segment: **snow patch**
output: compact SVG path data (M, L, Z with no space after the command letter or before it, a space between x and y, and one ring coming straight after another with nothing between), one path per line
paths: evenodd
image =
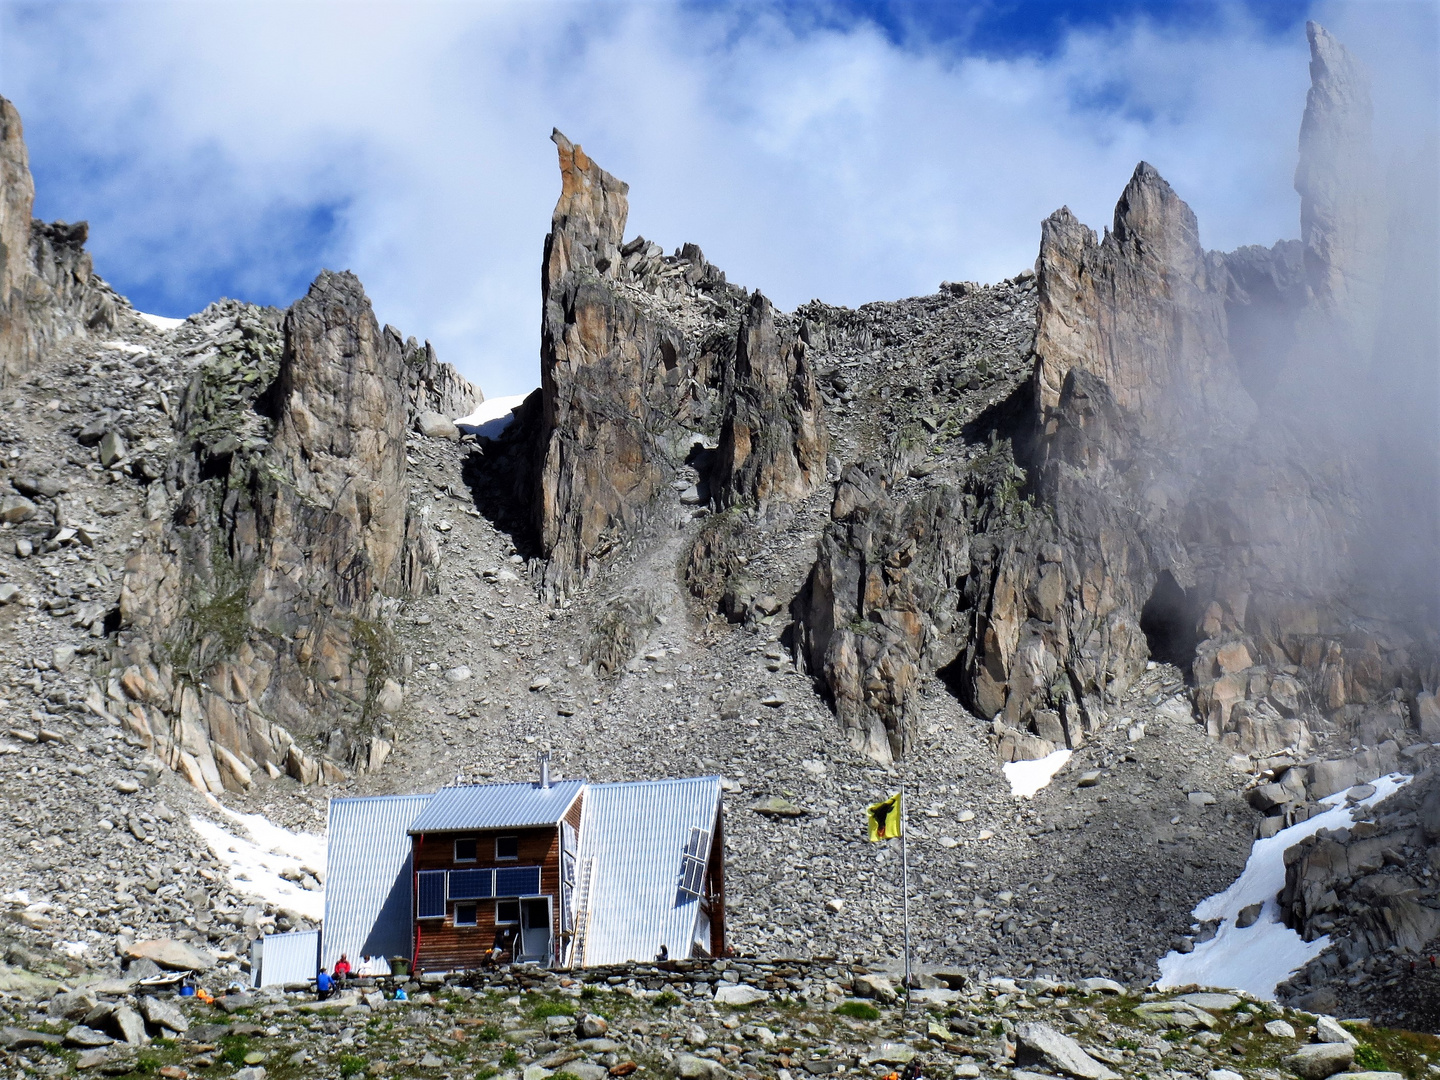
M1041 759L1009 762L1001 767L1011 786L1012 794L1018 798L1030 798L1047 785L1073 755L1069 749L1060 749Z
M108 350L119 351L134 355L148 355L151 351L146 347L117 340L102 342L101 347Z
M57 943L58 949L66 955L76 959L82 958L90 947L90 943L85 941L62 941Z
M1215 937L1194 947L1191 953L1170 952L1159 960L1160 976L1156 987L1166 989L1190 984L1243 991L1263 1000L1274 1000L1277 985L1330 946L1328 935L1308 943L1282 923L1277 897L1285 882L1285 850L1322 829L1338 830L1353 824L1355 810L1380 802L1410 781L1410 775L1393 774L1373 781L1374 794L1360 802L1347 805L1344 791L1320 801L1331 808L1270 838L1256 840L1241 876L1225 891L1202 900L1192 912L1198 921L1222 920ZM1238 928L1235 921L1241 909L1257 903L1264 905L1256 922L1248 928Z
M298 872L303 867L324 873L326 854L326 837L308 833L295 833L278 826L259 814L239 814L221 807L221 811L248 835L246 839L209 820L193 815L190 820L191 826L206 842L216 857L228 866L230 882L237 891L294 911L313 921L319 921L324 914L323 891L306 891L298 883L280 877L286 871Z
M173 331L184 323L186 319L174 318L139 312L135 312L138 318L159 330L163 332Z
M473 434L483 438L497 438L509 425L513 418L513 411L530 395L522 394L488 399L468 416L455 419L456 425L467 425L480 429Z

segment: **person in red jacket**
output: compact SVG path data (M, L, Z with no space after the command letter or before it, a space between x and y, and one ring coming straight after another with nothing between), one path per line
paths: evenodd
M351 966L346 955L343 953L334 966L334 979L343 981L348 978L351 972Z

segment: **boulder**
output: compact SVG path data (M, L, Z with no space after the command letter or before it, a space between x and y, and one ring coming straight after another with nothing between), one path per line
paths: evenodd
M88 1049L111 1045L115 1041L111 1036L82 1024L75 1024L66 1033L64 1038L67 1045L83 1049Z
M28 498L22 495L11 495L0 499L0 522L12 523L19 523L33 519L38 512L36 504Z
M42 1032L10 1026L0 1028L0 1044L8 1049L17 1050L35 1047L61 1045L63 1036Z
M1312 1044L1300 1047L1297 1051L1283 1059L1284 1065L1304 1080L1322 1080L1348 1069L1354 1060L1355 1047L1348 1042Z
M98 444L98 453L100 464L107 468L118 463L124 459L129 451L122 436L114 430L108 430Z
M886 1004L894 1003L898 998L894 981L888 976L876 973L870 973L855 977L854 992L857 997L874 999Z
M1321 1043L1347 1043L1353 1046L1358 1046L1358 1038L1347 1030L1334 1017L1319 1015L1316 1021L1316 1036L1315 1041Z
M121 1040L132 1045L148 1044L149 1040L142 1017L133 1009L126 1005L120 1005L115 1008L108 1018L108 1024Z
M768 994L762 990L742 983L740 984L723 984L715 990L714 1001L718 1004L736 1006L748 1006L768 999Z
M1205 1010L1181 1000L1148 1002L1135 1006L1132 1011L1145 1022L1157 1027L1193 1029L1199 1027L1214 1028L1218 1022L1215 1017Z
M603 1036L609 1031L609 1025L605 1018L594 1014L584 1014L577 1019L574 1032L577 1039L595 1039Z
M1234 994L1211 992L1197 992L1183 995L1176 999L1201 1009L1212 1012L1227 1012L1240 1005L1243 999Z
M1117 1080L1119 1075L1088 1055L1078 1042L1045 1023L1029 1023L1016 1026L1016 1064L1024 1066L1042 1064L1061 1074L1081 1080Z
M674 1076L682 1080L724 1080L732 1074L717 1061L685 1053L676 1056L672 1067Z
M189 1030L189 1021L174 1001L162 999L151 995L140 996L138 1003L140 1011L148 1023L155 1027L178 1033L183 1033Z
M448 417L438 412L422 411L415 418L415 429L421 434L428 438L437 438L453 440L458 440L460 436L459 430L455 423Z
M149 960L164 969L180 971L207 971L216 964L212 954L183 942L171 939L149 939L131 943L123 948L122 955L130 960Z

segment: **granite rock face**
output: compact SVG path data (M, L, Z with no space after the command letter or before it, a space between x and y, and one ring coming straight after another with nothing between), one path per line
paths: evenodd
M712 498L720 507L804 498L824 482L829 443L813 369L808 361L805 341L791 330L778 326L772 304L756 291L743 318L732 362L726 366L722 388L725 405L718 451L710 485Z
M715 501L722 506L798 498L822 481L828 443L804 343L777 318L769 302L730 285L692 243L670 256L640 236L624 242L628 188L557 131L562 188L546 242L542 280L541 408L535 447L534 521L540 552L546 560L543 591L553 601L571 597L613 551L629 549L655 525L684 519L673 486L681 469L720 444L716 470L704 469L695 501Z
M1195 215L1153 168L1140 163L1115 208L1113 227L1101 240L1063 208L1043 223L1038 267L1040 304L1036 336L1036 402L1043 430L1050 432L1046 414L1057 407L1066 374L1078 366L1104 381L1119 406L1136 417L1142 437L1175 443L1201 432L1242 430L1254 419L1254 403L1244 391L1229 352L1226 337L1224 264L1201 249Z
M89 232L86 224L46 223L31 219L34 191L20 116L11 102L0 96L0 388L33 367L48 348L63 338L101 331L114 325L121 303L94 271L84 244Z
M439 558L422 511L410 505L404 440L416 414L435 403L437 377L454 408L475 396L451 368L377 323L358 279L326 271L286 313L237 306L229 347L197 373L176 416L181 438L163 488L171 509L154 520L126 567L119 606L125 641L115 672L129 725L169 764L206 789L245 789L258 769L314 783L371 760L358 726L383 710L380 700L395 663L386 617L400 597L426 592ZM323 753L315 754L296 741L323 737Z
M962 584L970 571L969 512L974 503L952 488L943 488L910 503L892 499L886 491L888 479L881 468L850 465L837 485L829 526L822 537L816 562L795 605L797 649L806 669L825 687L851 745L873 759L886 763L908 751L921 709L919 693L921 676L935 671L961 627Z
M1308 942L1330 934L1338 944L1309 963L1282 987L1290 999L1329 984L1346 994L1350 1006L1369 966L1395 950L1404 955L1423 954L1440 932L1440 798L1440 779L1432 768L1384 803L1382 811L1369 813L1347 828L1321 831L1290 848L1285 855L1286 882L1278 898L1285 922Z

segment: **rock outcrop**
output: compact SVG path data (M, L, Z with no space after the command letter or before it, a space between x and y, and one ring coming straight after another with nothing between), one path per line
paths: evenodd
M1042 229L1034 380L1029 392L1030 410L1017 431L1021 472L1025 493L1039 511L1017 519L1004 509L1021 499L1021 485L1002 473L982 492L973 550L975 573L967 585L973 627L958 662L957 685L968 707L992 721L1005 752L1038 757L1059 746L1077 747L1104 717L1106 701L1126 692L1152 655L1145 622L1161 623L1161 637L1184 636L1183 628L1170 625L1178 613L1157 614L1152 597L1183 593L1193 574L1179 532L1196 465L1210 445L1253 421L1255 406L1243 388L1226 344L1224 265L1200 250L1194 215L1155 170L1142 162L1117 205L1113 229L1100 241L1064 209L1051 216Z
M1042 427L1049 434L1048 412L1057 407L1066 374L1080 366L1104 381L1118 405L1135 417L1141 436L1169 445L1206 434L1231 433L1245 429L1254 418L1254 403L1244 391L1228 349L1225 313L1226 279L1223 261L1207 255L1201 247L1194 213L1149 164L1140 163L1115 208L1113 228L1100 240L1063 207L1043 223L1039 259L1040 304L1036 336L1036 402Z
M1152 167L1141 162L1117 204L1112 228L1100 239L1063 208L1043 223L1039 258L1034 377L1018 404L1001 469L972 466L969 556L959 653L946 675L971 710L993 724L1003 756L1077 745L1154 657L1192 670L1198 714L1213 736L1257 759L1316 750L1321 718L1366 747L1405 741L1422 695L1433 693L1433 635L1424 630L1432 597L1402 587L1406 575L1382 569L1398 559L1415 574L1436 497L1391 480L1377 449L1386 440L1382 397L1373 388L1375 254L1381 247L1369 161L1369 99L1363 72L1334 39L1311 24L1312 86L1301 137L1302 239L1223 255L1201 249L1194 214ZM856 699L848 673L833 683L815 643L835 637L819 613L829 602L803 610L800 642L836 705ZM915 675L904 665L868 676L869 700L904 700ZM835 525L811 581L823 585L833 573Z
M1440 932L1440 784L1433 770L1427 770L1406 788L1349 828L1320 831L1287 850L1285 886L1278 897L1283 917L1308 942L1330 934L1338 944L1310 963L1283 988L1291 998L1328 983L1346 981L1353 987L1365 983L1377 956L1385 960L1392 949L1403 955L1423 955Z
M721 505L797 498L822 479L828 443L803 342L778 322L768 302L728 283L692 243L668 257L641 236L624 243L628 186L606 172L557 130L562 189L545 245L541 347L542 405L536 438L535 527L546 564L542 589L549 600L565 600L594 572L608 553L629 547L653 526L685 519L673 488L680 468L700 449L722 442L719 470L700 479L710 489L692 501L712 498Z
M725 407L716 461L709 480L712 499L721 506L798 500L808 495L824 481L829 444L813 368L808 361L806 343L797 333L778 325L771 302L756 291L743 318L732 360L726 367L722 387Z
M974 502L948 486L910 502L893 500L886 491L888 478L881 468L850 466L837 484L830 525L822 538L816 562L795 605L796 647L803 663L827 691L849 741L858 750L885 763L908 751L920 710L920 679L953 655L955 635L961 630L962 585L970 571L969 514Z
M462 376L453 365L440 361L432 345L427 341L421 344L411 336L400 347L407 378L408 398L411 404L412 422L423 412L437 413L452 420L468 416L485 400L481 390ZM398 332L387 326L384 332L398 336Z
M84 244L89 232L86 223L46 223L32 219L34 190L20 116L12 103L0 96L0 388L30 369L51 345L66 337L112 327L122 303L95 273Z
M221 314L235 322L229 343L197 373L178 412L179 446L159 496L169 502L126 565L120 617L127 630L112 689L131 728L200 787L244 788L259 768L312 782L372 756L364 742L390 703L396 660L386 620L397 598L425 591L439 556L426 530L425 510L411 507L404 441L416 412L436 403L433 388L440 381L454 406L473 396L453 368L435 364L432 350L405 346L393 328L380 329L358 279L326 271L287 313L230 304ZM297 740L324 737L323 757L303 749ZM426 366L408 362L418 351Z

